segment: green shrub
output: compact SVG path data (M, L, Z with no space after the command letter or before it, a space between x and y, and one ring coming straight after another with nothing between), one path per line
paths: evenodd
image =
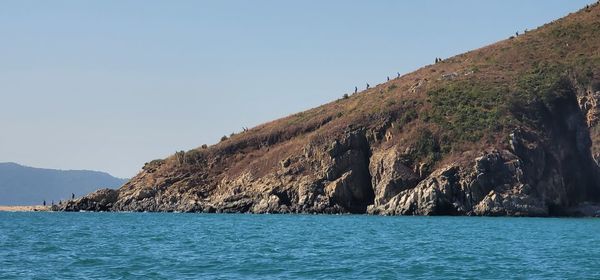
M418 133L417 138L415 145L414 154L417 158L421 158L425 157L426 158L439 159L440 155L440 149L439 142L431 131L426 128Z
M489 83L482 85L473 82L463 81L451 83L437 89L428 92L429 100L432 106L426 115L425 119L436 123L457 143L466 141L475 142L479 140L484 134L501 129L506 124L507 101L509 90L506 86Z
M411 107L409 108L407 108L402 114L398 120L398 123L401 125L405 125L418 118L418 114L415 108Z
M440 146L439 142L437 138L432 132L427 129L424 129L418 133L412 154L410 160L414 163L419 162L425 164L426 168L425 172L428 173L430 172L432 167L441 159L442 155Z
M535 97L545 99L549 95L553 94L552 91L565 74L565 67L561 65L553 64L541 64L535 65L534 68L524 75L520 77L517 83L520 96L517 96L517 98L531 99Z

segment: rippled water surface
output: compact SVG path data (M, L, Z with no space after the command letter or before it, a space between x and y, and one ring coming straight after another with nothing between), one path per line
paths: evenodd
M479 218L471 217L398 217L352 216L256 215L114 213L0 213L0 279L184 279L213 278L222 279L259 278L286 279L297 278L352 279L441 278L502 279L545 278L600 279L600 219Z

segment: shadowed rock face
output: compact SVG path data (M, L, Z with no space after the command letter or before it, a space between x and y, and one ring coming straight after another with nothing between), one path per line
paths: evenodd
M360 131L355 131L347 134L341 141L336 141L332 143L331 147L327 152L331 158L332 162L326 172L326 180L330 181L325 187L325 195L330 198L334 204L339 205L353 213L364 213L368 205L373 203L374 196L369 169L369 164L370 148L364 133Z
M149 211L287 213L365 213L385 215L447 215L534 216L570 215L600 216L600 171L592 150L600 156L600 129L598 125L600 72L600 57L595 57L599 47L600 8L596 5L517 39L510 40L430 66L367 91L300 114L260 126L209 148L180 152L166 159L149 162L138 175L117 191L103 190L60 205L60 211ZM583 29L577 40L587 43L564 48L567 35ZM580 60L583 51L574 47L598 45L590 51L590 62ZM506 55L510 50L531 60L511 61L514 55ZM540 44L549 42L558 49L539 51ZM561 71L553 71L549 62L560 63ZM564 66L565 57L575 57L572 64ZM553 72L558 79L549 81ZM486 61L498 61L492 66Z

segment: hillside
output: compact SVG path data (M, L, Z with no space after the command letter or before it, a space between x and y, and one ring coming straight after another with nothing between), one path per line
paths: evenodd
M480 49L452 57L354 95L347 96L325 105L262 125L232 136L213 146L177 153L169 158L148 162L141 172L117 191L103 190L66 204L62 210L162 211L286 213L361 213L407 215L519 215L533 216L595 214L595 203L600 201L600 172L593 155L600 156L600 130L598 126L600 86L600 7L593 5L539 28Z
M124 184L127 180L113 177L106 173L94 171L78 170L71 170L65 171L61 170L45 169L22 166L15 163L0 163L0 205L40 205L45 199L49 205L54 200L56 204L61 200L71 199L71 193L80 196L93 191L101 187L116 188Z

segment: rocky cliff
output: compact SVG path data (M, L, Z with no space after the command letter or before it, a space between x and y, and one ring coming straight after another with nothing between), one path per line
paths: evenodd
M508 215L513 216L600 215L600 170L597 163L600 153L600 130L598 126L600 81L600 7L593 5L527 33L471 52L453 57L367 90L313 109L262 125L235 135L215 145L177 153L169 158L148 162L140 173L118 190L100 190L85 197L62 204L59 210L130 211L240 212L265 213L364 213L388 215Z

